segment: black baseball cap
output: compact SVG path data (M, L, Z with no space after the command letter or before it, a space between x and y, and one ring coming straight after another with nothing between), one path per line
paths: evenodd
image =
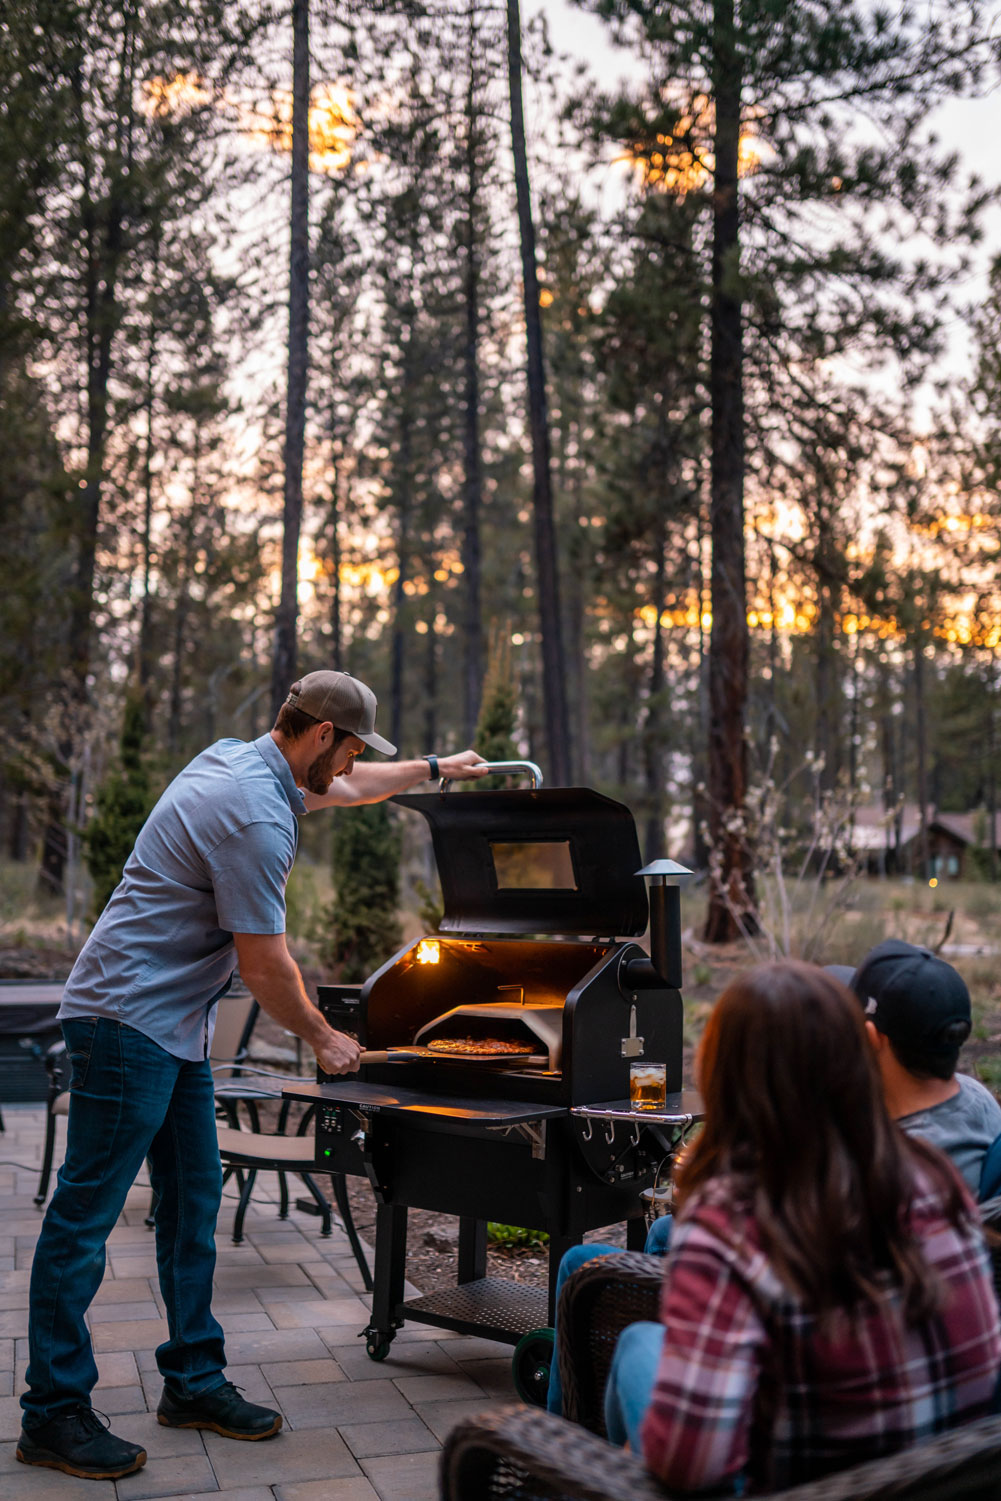
M939 1052L960 1046L970 1032L972 1024L971 998L966 983L956 969L926 948L890 938L876 946L862 959L849 984L861 1003L867 1020L871 1020L879 1031L899 1045L929 1053Z

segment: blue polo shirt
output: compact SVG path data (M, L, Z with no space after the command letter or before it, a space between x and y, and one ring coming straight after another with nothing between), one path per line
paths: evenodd
M268 734L250 743L232 739L218 741L194 759L169 785L143 825L120 882L76 961L64 991L58 1018L104 1015L136 1028L179 1059L196 1060L208 1056L218 999L229 987L235 965L233 933L278 934L285 932L285 888L297 847L297 816L306 812L305 802L277 745Z

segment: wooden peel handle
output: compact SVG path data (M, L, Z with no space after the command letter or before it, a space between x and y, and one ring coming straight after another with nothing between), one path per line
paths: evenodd
M402 1047L398 1047L390 1050L363 1050L359 1057L359 1064L382 1064L392 1061L410 1061L424 1056L420 1052Z

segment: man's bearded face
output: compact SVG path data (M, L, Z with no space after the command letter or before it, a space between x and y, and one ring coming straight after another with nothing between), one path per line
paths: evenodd
M362 747L361 742L356 742L354 746L340 741L317 756L307 769L305 779L305 787L318 796L326 793L331 782L336 775L350 775L354 760ZM335 772L334 768L338 761L342 763Z
M333 776L333 766L335 758L340 747L330 747L314 759L306 771L305 783L308 790L313 793L319 795L326 793Z

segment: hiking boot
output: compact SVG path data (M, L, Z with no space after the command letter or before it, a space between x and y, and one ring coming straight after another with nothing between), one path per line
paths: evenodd
M222 1386L190 1398L184 1398L165 1385L157 1410L158 1423L167 1427L208 1429L229 1438L253 1441L270 1438L280 1431L283 1419L278 1411L246 1401L232 1382L225 1382Z
M81 1404L58 1413L43 1424L21 1432L16 1449L16 1458L22 1463L55 1469L76 1477L99 1479L117 1479L141 1469L148 1456L143 1448L119 1438L110 1432L109 1420L86 1405Z

